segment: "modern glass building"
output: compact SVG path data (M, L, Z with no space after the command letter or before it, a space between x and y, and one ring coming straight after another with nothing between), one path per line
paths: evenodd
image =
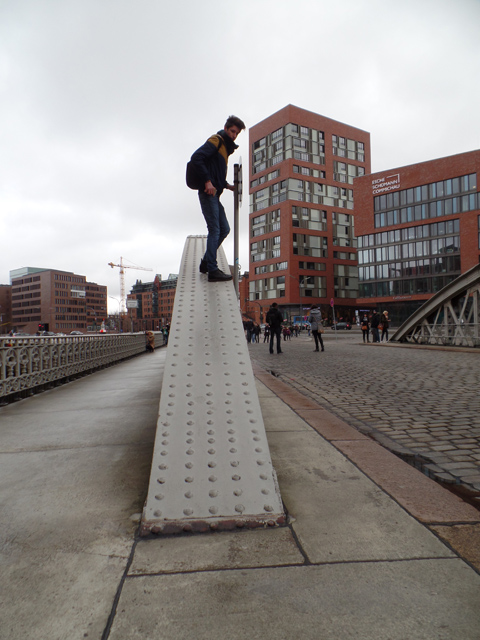
M359 286L358 301L360 305L370 308L377 306L387 308L392 319L397 323L405 319L426 300L458 276L479 262L480 252L480 196L478 192L478 174L480 167L480 150L466 153L372 174L355 180L356 196L355 210L358 251Z

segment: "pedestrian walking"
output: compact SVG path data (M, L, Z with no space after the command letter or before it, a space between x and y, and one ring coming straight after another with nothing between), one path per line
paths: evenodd
M377 311L378 310L374 310L372 316L370 325L371 327L372 336L372 340L375 344L375 342L380 342L379 331L380 320L380 316Z
M321 346L321 351L324 352L324 346L322 336L323 331L322 324L322 315L320 310L317 305L313 305L310 309L310 314L308 318L308 322L310 323L311 331L314 338L315 344L315 352L320 352L319 345Z
M268 341L269 341L270 333L270 329L269 325L265 325L264 330L264 343Z
M282 353L281 344L281 339L283 316L278 307L277 303L272 303L268 312L266 316L266 321L270 328L270 334L269 351L272 355L274 352L273 348L274 338L276 338L277 354Z
M388 341L388 335L389 321L388 312L384 310L381 322L382 331L381 340L382 341L383 341L385 336L385 341L389 342Z
M247 343L251 343L253 338L254 341L254 325L252 320L248 320L245 325L246 331L246 333Z
M361 324L361 326L363 337L363 342L365 343L369 343L369 339L370 327L369 320L367 314L364 314Z

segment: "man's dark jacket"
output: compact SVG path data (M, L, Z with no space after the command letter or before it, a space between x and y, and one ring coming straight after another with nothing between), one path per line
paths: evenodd
M380 323L380 317L378 313L374 313L372 316L371 321L371 328L378 328Z
M272 331L277 330L281 327L283 320L283 316L281 312L275 307L271 307L267 313L266 317L266 321L271 327Z
M203 185L210 180L217 191L217 196L220 196L227 184L226 175L227 177L228 156L232 154L238 147L223 129L218 132L218 133L212 136L198 149L192 154L191 161L197 174Z

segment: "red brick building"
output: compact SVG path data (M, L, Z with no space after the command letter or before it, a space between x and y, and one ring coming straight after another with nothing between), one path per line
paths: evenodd
M153 282L144 283L138 279L131 291L127 296L127 306L129 306L129 301L136 301L136 308L128 308L128 313L130 325L134 331L151 330L156 330L163 327L171 322L178 276L173 274L169 275L168 279L162 280L160 275L157 274Z
M12 329L34 334L39 330L39 325L52 332L69 334L74 329L82 332L99 330L103 321L107 316L107 287L87 282L85 276L63 271L26 267L11 272L12 308Z
M426 300L456 277L479 262L480 254L480 205L477 176L480 170L480 150L388 170L357 178L355 182L355 228L358 244L359 286L358 303L363 308L387 309L391 318L397 324L407 318Z
M12 326L11 323L11 285L0 285L0 334L6 334L10 332Z
M265 314L272 302L277 302L287 320L293 321L304 315L313 303L321 304L324 315L332 319L331 299L335 304L336 316L352 320L355 313L355 303L358 292L358 279L354 216L354 178L370 173L370 133L297 107L289 105L251 128L249 133L250 159L249 191L250 195L249 239L250 247L248 304L254 307L255 319L259 323L261 313ZM241 298L242 313L246 311L247 301Z

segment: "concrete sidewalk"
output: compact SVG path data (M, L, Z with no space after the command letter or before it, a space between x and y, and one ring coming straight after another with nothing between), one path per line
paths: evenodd
M1 464L2 591L0 637L8 640L89 638L119 640L168 638L181 639L222 637L331 639L478 639L480 635L480 584L478 548L479 512L316 404L261 369L256 370L257 384L272 457L290 524L282 528L138 539L133 531L146 494L165 351L157 351L0 410Z

